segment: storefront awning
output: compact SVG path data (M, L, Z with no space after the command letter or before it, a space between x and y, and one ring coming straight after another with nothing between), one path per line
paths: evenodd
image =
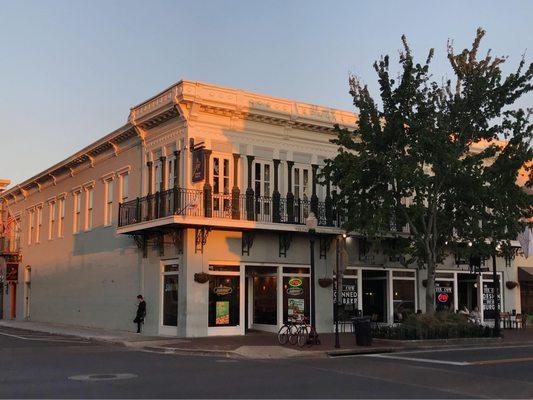
M533 267L519 267L518 270L518 278L519 282L533 282Z

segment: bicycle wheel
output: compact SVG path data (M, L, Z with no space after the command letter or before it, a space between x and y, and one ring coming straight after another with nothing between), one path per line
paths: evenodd
M298 331L298 327L294 325L291 325L289 328L289 342L291 345L295 345L297 342L298 337L297 335Z
M307 326L303 325L298 329L297 340L297 346L302 347L306 345L308 341L309 337L309 330Z
M284 325L279 329L278 334L278 341L280 345L286 345L289 340L290 334L290 330L289 326L285 325Z

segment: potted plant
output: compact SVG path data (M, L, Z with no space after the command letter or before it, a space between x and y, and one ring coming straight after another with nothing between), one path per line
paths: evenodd
M519 284L515 281L507 281L506 284L507 289L511 290L517 287L518 285Z
M325 277L323 278L319 278L318 281L319 285L324 288L326 288L332 285L334 279Z
M208 274L204 272L199 272L201 273L195 273L194 276L194 280L197 282L202 284L208 282L209 278L209 274Z

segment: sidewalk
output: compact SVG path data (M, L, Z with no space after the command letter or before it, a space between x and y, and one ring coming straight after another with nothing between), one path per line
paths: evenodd
M141 350L173 354L208 355L226 357L261 358L324 357L330 357L346 355L393 352L415 349L450 348L456 347L529 344L533 345L533 329L519 330L504 330L504 339L496 338L437 340L415 341L399 341L374 339L372 347L360 347L356 346L354 334L348 333L340 333L340 349L334 349L334 333L320 334L321 346L306 346L302 348L290 345L280 346L277 341L277 334L253 331L244 336L228 336L193 338L176 338L160 336L147 336L125 331L100 329L59 324L29 321L0 320L0 327L14 328L60 335L79 337L96 341L119 344L124 346Z

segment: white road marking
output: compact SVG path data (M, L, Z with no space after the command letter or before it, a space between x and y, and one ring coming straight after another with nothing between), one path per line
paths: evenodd
M417 350L410 350L398 352L395 352L396 355L400 354L414 354L446 352L459 351L467 351L486 350L499 349L522 348L533 348L533 345L511 345L507 346L494 346L472 347L450 348L433 349Z
M380 354L370 354L368 355L361 355L364 357L378 358L393 359L426 363L441 364L460 366L472 365L468 362L462 362L450 361L430 359L423 358L407 357L398 356L394 355Z
M9 334L4 332L0 332L0 335L11 337L23 340L36 341L47 341L51 342L72 343L79 343L82 341L79 339L64 339L51 337L47 338L41 337L27 337L13 334Z

